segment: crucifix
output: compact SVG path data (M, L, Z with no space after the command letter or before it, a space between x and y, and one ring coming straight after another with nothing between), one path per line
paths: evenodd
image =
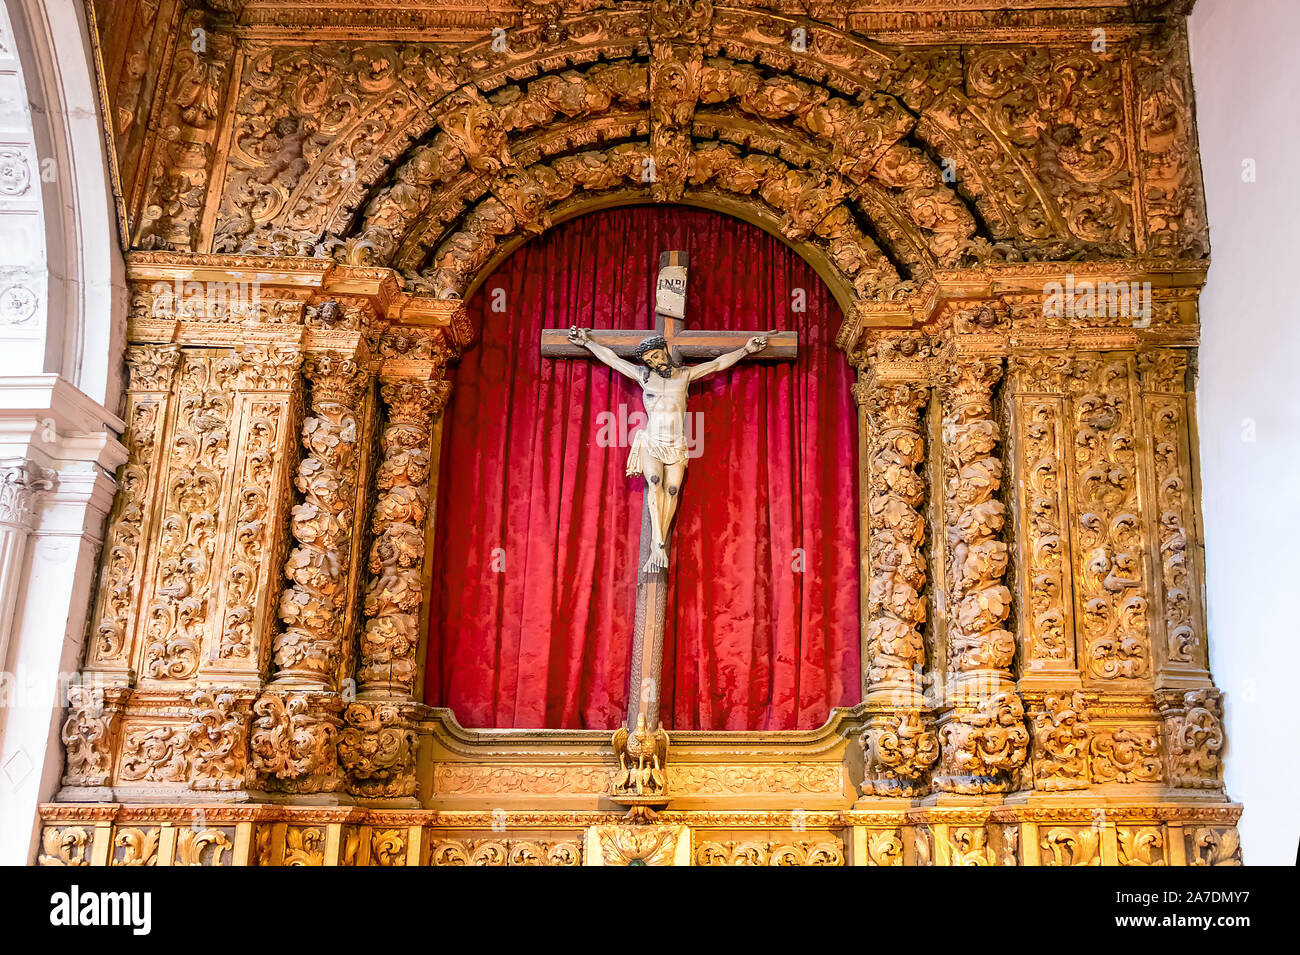
M646 330L544 329L541 334L541 355L553 358L594 357L637 383L642 390L648 425L634 437L628 458L627 474L644 476L645 481L627 725L642 734L659 727L659 674L661 669L667 593L668 539L687 462L684 426L689 383L730 367L749 355L761 360L793 360L797 353L797 332L708 331L684 328L688 255L683 250L661 253L656 288L654 329ZM709 359L699 364L683 365L686 358Z

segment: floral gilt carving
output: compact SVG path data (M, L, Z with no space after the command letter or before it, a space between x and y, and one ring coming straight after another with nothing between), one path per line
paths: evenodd
M322 694L281 694L265 693L253 706L254 718L249 736L250 766L262 786L300 793L335 792L343 787L336 749L340 721L338 712L342 705L337 696Z
M93 638L87 654L88 667L124 669L128 666L142 575L139 560L153 522L149 500L156 483L167 394L180 359L179 347L150 345L128 347L126 357L128 372L125 419L128 427L122 439L130 455L118 473L118 491L106 534L99 587L92 618L95 622Z
M955 713L940 728L941 755L939 768L934 777L934 786L942 791L972 794L1011 791L1016 787L1020 770L1027 758L1030 739L1021 702L1014 692L995 693L976 711Z
M1073 398L1074 517L1077 549L1075 575L1083 661L1090 677L1105 680L1142 678L1151 672L1147 630L1148 597L1144 575L1144 549L1129 355L1099 354L1078 359L1072 378Z
M1205 688L1186 691L1180 698L1175 694L1166 695L1159 701L1164 723L1169 779L1175 787L1197 789L1216 789L1222 786L1221 776L1222 770L1220 754L1225 744L1222 716L1222 694L1218 689Z
M416 791L415 765L417 736L406 716L396 704L387 703L352 702L344 711L344 725L338 735L338 760L347 774L349 788L356 794L371 797L393 797L414 795Z
M381 458L376 479L378 494L372 517L374 537L369 557L370 582L364 598L365 623L358 671L361 693L368 698L409 699L416 680L419 612L423 596L422 570L426 545L425 532L429 490L431 423L447 401L449 386L445 381L386 380L381 385L381 397L389 415L381 437Z
M1092 781L1125 783L1158 782L1163 777L1160 742L1156 730L1146 726L1121 726L1099 729L1094 734L1090 746L1091 752L1090 769Z
M296 544L286 561L285 574L290 583L281 596L278 613L286 628L274 640L273 657L276 667L274 685L321 689L337 687L343 651L342 626L355 507L359 402L368 377L353 359L334 355L313 356L304 367L311 384L311 413L302 424L302 442L305 452L294 482L302 500L291 510L291 531Z
M234 410L232 390L243 360L237 355L214 357L194 354L183 357L177 375L176 414L168 441L158 537L153 562L151 596L145 608L142 674L151 679L172 681L188 679L196 672L215 595L212 577L220 529L227 518L223 489L230 458L231 429Z
M109 781L121 714L120 693L89 684L73 683L68 687L68 709L61 728L61 737L66 753L66 764L63 782L68 786L103 786Z
M998 497L1002 482L1002 463L999 456L1000 426L992 412L992 389L1001 376L1000 359L956 361L946 372L943 390L944 413L943 431L950 600L953 606L949 631L949 670L955 673L980 672L991 678L1010 679L1010 668L1015 652L1015 639L1005 625L1011 606L1011 593L1003 580L1008 564L1008 547L1002 538L1006 508Z
M869 693L883 689L907 692L915 687L926 658L921 630L926 618L926 607L921 595L926 583L926 569L921 550L925 537L925 520L921 510L926 496L925 481L918 469L925 459L920 417L929 390L913 383L880 384L866 394L866 410L871 429L869 469L870 485L868 498L870 585L868 600L867 669L866 677Z
M1031 715L1033 731L1033 784L1036 789L1051 791L1086 789L1090 783L1089 762L1091 735L1083 694L1076 692L1070 696L1047 695L1043 701L1041 709L1036 709Z
M896 714L873 719L863 739L865 766L863 794L874 793L878 795L922 795L928 790L928 772L939 756L938 738L933 726L927 724L920 711L903 711Z

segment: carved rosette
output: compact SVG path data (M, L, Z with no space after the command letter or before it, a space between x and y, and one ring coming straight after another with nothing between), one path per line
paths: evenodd
M373 512L373 538L368 567L371 576L364 603L365 629L362 638L358 674L361 698L409 699L414 689L418 665L415 657L419 639L419 614L423 593L422 568L426 545L425 532L429 490L431 423L444 407L450 387L446 381L385 380L381 386L381 396L389 416L381 438L382 455L377 474L378 499Z
M993 686L1012 683L1010 670L1015 654L1015 638L1005 625L1010 612L1011 594L1003 579L1008 565L1008 547L1001 537L1005 523L1005 507L998 497L1002 482L1002 463L998 455L1002 429L992 412L992 389L1003 373L1001 359L958 360L945 371L941 393L944 411L942 431L946 501L949 588L948 601L952 614L948 634L948 669L955 682L954 693L963 695L967 677L975 677L977 694L987 694Z
M125 419L127 426L122 440L130 455L117 474L118 488L106 533L98 588L91 617L93 630L87 642L85 665L88 670L128 672L133 655L132 638L136 620L138 596L146 575L139 561L157 517L151 504L158 477L162 425L174 374L180 362L180 349L175 346L130 346L126 351L127 378Z
M1032 771L1034 788L1042 791L1085 790L1090 783L1089 756L1092 736L1082 694L1077 691L1071 695L1046 695L1040 707L1034 708L1030 715L1033 733Z
M1202 688L1182 693L1157 693L1157 701L1163 721L1169 782L1173 787L1191 789L1222 789L1222 773L1221 752L1226 742L1222 720L1222 693L1216 688Z
M1013 791L1017 786L1019 773L1027 758L1030 739L1020 698L1012 691L993 694L979 709L960 708L947 715L940 730L941 754L939 770L933 776L933 786L940 791L970 794L980 794Z
M338 759L347 775L348 789L356 795L372 798L386 798L414 796L417 789L415 771L417 752L417 735L406 709L394 703L353 702L347 706L344 716L345 724L338 737Z
M249 737L250 765L264 788L282 790L301 794L335 792L343 787L336 749L343 703L337 694L314 693L296 694L266 693L253 706L254 719Z
M285 576L292 582L280 595L279 614L286 628L273 641L273 658L276 670L271 686L323 690L337 688L344 649L344 608L347 596L356 493L358 422L358 405L367 383L367 374L353 359L336 355L321 355L310 358L304 367L311 386L311 412L302 426L302 443L306 452L298 468L295 485L302 499L291 511L291 531L296 544L286 561Z
M922 550L926 529L922 509L926 495L925 481L919 471L925 457L920 414L927 400L927 387L911 382L878 382L864 393L869 432L868 560L870 569L866 677L868 700L915 708L919 701L925 650L921 629L926 619L926 606L922 594L927 579Z

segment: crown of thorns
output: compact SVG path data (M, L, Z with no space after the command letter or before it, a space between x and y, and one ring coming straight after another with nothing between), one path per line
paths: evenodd
M637 360L641 361L648 352L655 350L659 350L668 351L668 344L664 336L648 336L640 342L635 349L634 354Z

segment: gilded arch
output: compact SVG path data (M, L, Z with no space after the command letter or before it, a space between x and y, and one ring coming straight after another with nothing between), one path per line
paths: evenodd
M107 686L102 702L80 695L67 712L65 797L85 803L206 790L240 858L411 861L468 856L456 847L485 837L487 795L524 830L540 817L557 832L556 858L593 860L608 780L606 739L548 731L478 734L417 703L422 524L448 365L471 338L460 296L534 230L602 204L673 201L717 207L778 233L816 265L846 310L838 342L854 366L865 505L860 507L867 700L819 730L775 739L687 733L673 783L692 801L670 818L708 838L745 838L804 809L818 858L858 864L1233 860L1236 811L1221 789L1222 702L1210 676L1197 553L1192 379L1207 248L1182 17L1161 3L1007 4L995 13L939 0L808 5L812 16L699 1L403 6L344 0L159 0L155 30L210 30L209 56L191 57L173 35L164 75L109 80L130 236L129 467L112 517L94 618L85 674ZM1068 280L1094 287L1151 284L1142 320L1094 311L1047 314L1045 289ZM261 282L261 299L237 310L210 299L175 302L184 282ZM300 798L345 793L385 808L320 817ZM55 807L45 817L48 856L76 839L77 815ZM328 849L295 848L293 820L333 827ZM937 789L950 794L959 816L890 800ZM954 691L935 702L912 680L919 667ZM1042 815L1024 806L1063 790L1071 801ZM221 815L225 793L255 802L249 815ZM1019 793L995 810L960 796ZM165 665L191 648L197 673ZM95 831L102 859L119 821ZM491 31L507 15L507 46L494 48ZM174 534L187 524L221 529L216 536ZM432 820L444 808L458 811L452 831ZM1107 49L1091 46L1095 23L1107 26ZM1092 810L1108 806L1098 846ZM703 842L698 862L726 856ZM384 809L410 809L399 829ZM737 748L763 757L735 765Z
M1122 101L1124 50L1099 54L1077 45L968 51L958 47L888 48L822 22L702 3L629 5L577 15L525 16L502 53L488 39L456 49L375 44L341 54L321 47L252 46L245 59L246 85L213 219L212 251L329 255L351 264L392 265L413 276L441 257L433 282L460 293L493 242L543 227L551 206L565 198L566 185L620 193L623 201L672 200L704 185L742 186L710 160L731 151L791 242L846 246L845 234L864 251L831 284L869 301L904 281L924 282L935 270L1009 261L1124 256L1137 251L1130 106ZM595 153L611 156L622 182L578 178ZM639 184L635 162L653 161L656 182ZM791 49L794 29L807 30L807 49ZM891 268L861 261L879 249Z

